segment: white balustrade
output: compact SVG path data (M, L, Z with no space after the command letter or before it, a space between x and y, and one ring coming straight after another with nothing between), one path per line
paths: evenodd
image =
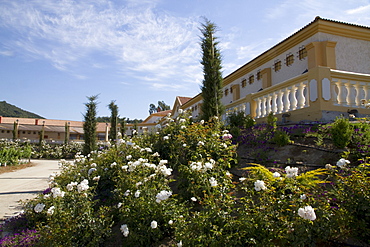
M304 91L307 85L306 86L305 82L301 82L300 84L299 82L298 91L298 95L297 93L298 101L298 108L301 109L299 108L304 108L305 106L306 101Z
M291 88L290 93L291 97L290 102L290 110L296 110L297 108L297 102L298 102L296 97L297 87L293 85Z
M276 100L277 102L277 96L279 96L275 93L273 93L271 99L272 103L271 101L271 111L273 112L277 112L277 104Z
M355 100L355 104L357 107L361 106L361 102L360 98L363 98L363 94L359 83L354 85L354 90L355 88L356 92L355 94L360 96L361 97L356 97Z
M278 108L277 113L282 113L284 108L283 100L284 94L285 93L281 90L279 90L278 93Z
M363 99L369 99L370 95L369 94L370 90L370 86L369 83L364 83L363 85L362 83L362 87L364 94Z
M285 88L284 93L283 104L284 102L284 112L288 112L290 108L290 90L289 88Z
M257 110L256 111L257 117L261 117L262 113L261 106L262 100L263 99L259 98L257 100Z
M298 83L288 85L273 92L267 89L267 93L263 95L264 90L256 94L261 96L254 98L256 105L255 113L257 118L265 117L271 112L274 114L279 114L309 107L311 102L315 102L319 96L317 81L313 79L310 83L306 80ZM331 80L324 78L320 87L322 88L322 100L332 101L334 105L341 106L350 107L365 108L361 103L361 99L370 99L370 82L366 81L359 81L334 78Z
M361 102L362 99L368 99L369 95L370 87L370 82L363 82L344 80L336 78L332 78L332 94L334 95L333 100L334 105L350 107L362 107Z
M246 115L250 115L251 111L250 107L250 103L248 102L244 103L242 103L238 105L228 108L226 108L225 112L226 113L222 115L222 120L225 121L227 120L228 116L235 113L242 112Z
M278 114L304 108L309 106L308 93L308 81L304 81L293 85L268 94L259 97L255 99L256 105L256 118L266 117L271 111L274 114Z
M267 100L266 105L267 105L266 109L266 113L269 114L271 112L272 108L271 106L272 96L270 93L267 97Z
M267 116L266 105L266 96L263 96L262 99L262 104L261 108L262 114L263 117Z

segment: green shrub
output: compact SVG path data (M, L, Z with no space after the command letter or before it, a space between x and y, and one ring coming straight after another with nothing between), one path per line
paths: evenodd
M267 117L267 124L273 132L277 127L277 117L274 116L272 112L270 112Z
M349 145L347 146L350 148L351 158L353 160L365 159L368 155L370 152L370 124L366 122L361 122L359 123L351 123L351 125L353 129L353 133L351 137L351 141Z
M21 144L17 142L3 142L1 143L0 144L0 163L2 166L11 165L16 165L22 162L27 161L30 159L32 151L31 147L27 143L23 144Z
M273 138L271 140L272 142L277 144L279 146L283 146L287 145L291 142L289 134L284 131L278 130L276 131L275 132Z
M332 135L332 139L334 144L337 148L345 148L350 142L353 131L350 125L349 120L342 117L341 118L337 118L333 124L331 125L330 134Z
M237 172L244 172L241 178L231 175L229 170L237 161L235 147L231 142L228 133L217 119L212 119L208 122L193 123L186 113L181 113L177 119L166 118L167 123L158 132L135 136L131 139L119 139L116 145L100 151L94 151L85 156L77 153L74 162L61 162L62 170L59 175L50 177L50 188L33 200L27 202L25 210L28 229L36 229L39 236L37 245L45 246L157 246L166 239L172 240L172 244L181 243L185 246L323 246L338 238L351 236L364 241L369 240L369 165L365 164L354 168L347 168L342 165L349 162L341 160L338 165L303 173L293 167L271 170L257 164L249 164L249 168ZM266 133L266 124L257 130L259 134ZM281 141L286 141L286 136L282 133Z
M247 128L251 127L255 124L255 120L249 115L245 115L245 113L243 112L234 112L230 114L229 113L227 120L228 125L231 127L242 127Z
M345 228L344 237L356 238L363 241L368 244L370 244L370 190L369 192L370 181L369 177L370 173L370 164L365 163L353 168L341 167L343 168L335 167L330 168L331 175L331 179L335 182L331 183L332 188L329 192L329 196L332 207L336 208L337 211L336 215L341 227Z

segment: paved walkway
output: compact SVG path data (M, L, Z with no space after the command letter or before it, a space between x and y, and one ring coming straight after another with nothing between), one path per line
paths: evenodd
M22 206L19 200L25 200L34 198L36 194L41 192L47 188L48 188L48 179L50 174L59 172L58 160L31 160L34 166L8 173L0 174L0 220L3 219L14 216L22 210Z

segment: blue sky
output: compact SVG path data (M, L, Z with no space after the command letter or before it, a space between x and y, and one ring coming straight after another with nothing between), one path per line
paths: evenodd
M115 99L121 117L144 119L148 116L149 104L163 100L172 107L176 96L185 96L192 97L199 93L202 80L201 54L199 42L199 26L204 16L216 24L220 29L217 33L223 58L223 75L226 76L241 66L314 20L314 16L362 25L370 26L370 0L263 0L259 1L245 0L81 0L0 0L0 101L4 100L21 108L51 119L82 120L85 109L86 97L99 94L98 116L110 116L108 104Z

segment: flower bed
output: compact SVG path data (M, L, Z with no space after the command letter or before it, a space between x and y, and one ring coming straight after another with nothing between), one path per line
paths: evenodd
M131 139L121 139L109 149L93 152L87 156L77 155L74 162L62 161L63 169L60 175L50 177L50 188L26 204L23 217L28 221L20 223L4 224L5 229L15 231L22 225L36 236L40 246L153 246L166 239L175 246L303 246L325 244L345 239L350 236L364 242L370 239L370 218L369 165L364 159L361 165L352 167L346 159L317 170L301 173L294 167L286 167L282 170L272 171L258 164L251 164L240 178L232 175L228 169L237 165L236 146L232 144L231 137L216 118L208 122L195 123L183 113L176 119L167 118L164 128L158 129L158 133L136 136Z

